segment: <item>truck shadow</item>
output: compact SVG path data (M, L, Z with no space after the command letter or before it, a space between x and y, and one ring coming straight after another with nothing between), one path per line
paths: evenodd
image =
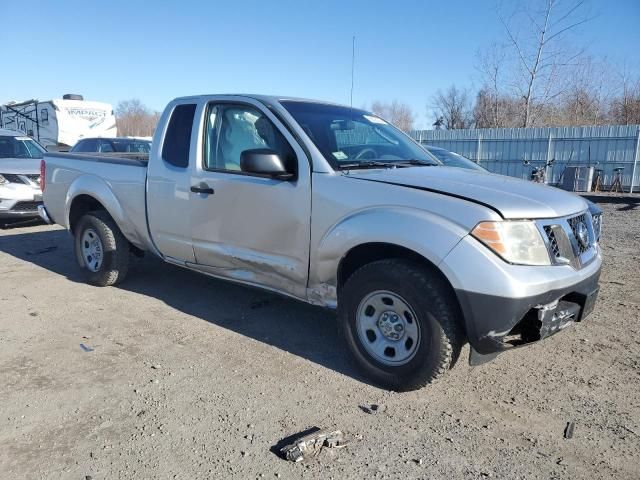
M134 261L126 281L114 288L118 288L155 298L180 312L187 314L288 352L363 382L369 383L356 370L342 344L338 332L335 313L272 293L219 280L168 264L149 255L143 259ZM39 266L64 277L73 282L83 283L83 275L75 262L71 238L65 230L51 230L0 236L0 250L16 258Z

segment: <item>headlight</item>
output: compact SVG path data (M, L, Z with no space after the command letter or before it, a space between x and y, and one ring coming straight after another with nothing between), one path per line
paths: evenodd
M530 221L504 221L500 222L481 222L471 232L473 236L506 261L514 264L531 265L551 265L550 258L543 239L534 222Z
M600 239L602 228L603 210L598 206L594 203L588 200L587 201L589 210L592 216L592 222L593 226L594 234L596 241L599 241Z
M592 219L594 234L596 242L599 242L600 240L602 229L602 214L592 215Z

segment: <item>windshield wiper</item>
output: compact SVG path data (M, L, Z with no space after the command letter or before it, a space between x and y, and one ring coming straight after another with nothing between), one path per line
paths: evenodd
M346 169L369 168L393 168L400 162L394 161L385 162L383 161L375 161L367 161L348 163L344 163L339 165L340 169Z
M405 160L397 162L398 163L405 165L409 164L410 165L431 166L438 166L438 164L433 162L429 160L409 159L410 160Z

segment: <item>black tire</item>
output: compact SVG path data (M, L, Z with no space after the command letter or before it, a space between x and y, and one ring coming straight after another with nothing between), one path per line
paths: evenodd
M404 391L419 389L446 373L454 364L460 352L464 337L458 323L461 319L460 308L450 288L440 276L427 268L402 259L385 259L365 265L350 276L340 292L338 314L341 332L349 350L363 373L376 384L393 390ZM400 297L415 312L419 334L413 356L401 365L385 365L368 352L364 343L358 334L357 313L360 303L376 291L388 291Z
M76 258L80 266L85 273L88 283L99 286L110 286L122 282L127 275L129 263L129 243L108 213L104 211L93 211L81 217L74 231L74 241ZM88 229L96 233L102 245L103 255L101 263L97 271L93 271L89 268L82 249L83 236Z

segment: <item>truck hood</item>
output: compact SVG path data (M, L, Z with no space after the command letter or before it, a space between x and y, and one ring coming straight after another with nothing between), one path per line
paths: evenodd
M364 170L351 170L347 177L355 179L385 183L434 192L456 197L484 205L498 212L504 219L519 219L552 218L571 215L587 209L587 202L575 194L551 187L511 177L450 167L423 167L417 167Z
M24 158L0 158L0 174L6 173L7 174L35 175L40 173L40 159Z

